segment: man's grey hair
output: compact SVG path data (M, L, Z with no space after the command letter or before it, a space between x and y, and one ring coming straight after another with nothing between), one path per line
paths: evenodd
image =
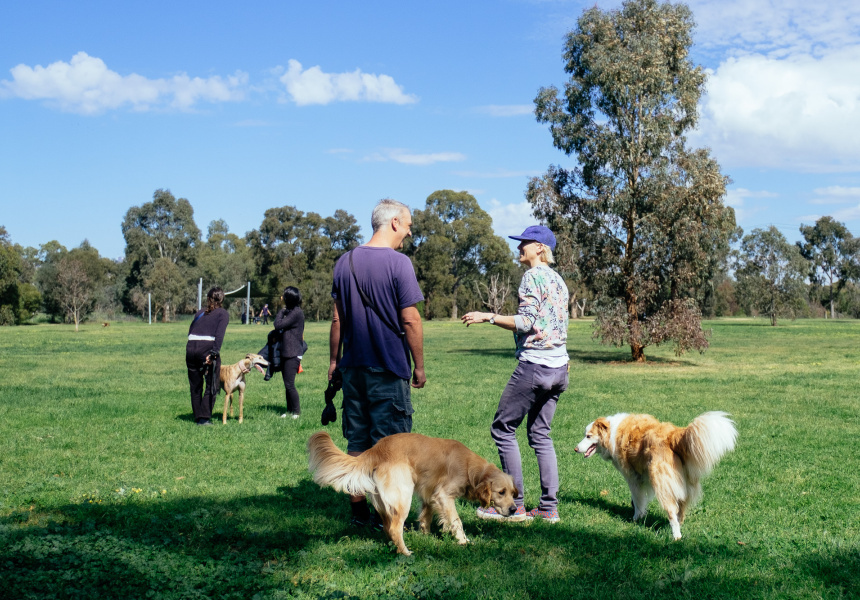
M398 201L391 199L383 199L378 202L373 211L372 216L372 230L375 233L390 223L393 218L398 218L402 216L404 211L408 213L411 212L408 206Z

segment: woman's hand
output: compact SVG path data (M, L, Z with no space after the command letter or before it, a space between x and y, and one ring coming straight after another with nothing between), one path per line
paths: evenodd
M465 323L467 327L471 324L477 324L489 321L494 316L494 313L486 313L474 311L465 314L460 320Z

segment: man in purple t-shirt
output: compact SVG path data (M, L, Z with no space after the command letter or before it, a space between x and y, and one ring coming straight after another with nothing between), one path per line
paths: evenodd
M377 204L372 215L373 235L368 243L349 252L339 259L334 270L332 296L335 300L330 335L330 357L329 380L337 368L343 376L342 427L349 455L356 456L369 449L382 438L397 433L410 432L412 427L411 387L422 388L426 381L423 356L423 326L416 306L423 298L410 259L397 251L411 232L412 217L408 206L386 198ZM352 523L359 526L372 523L365 496L351 496Z

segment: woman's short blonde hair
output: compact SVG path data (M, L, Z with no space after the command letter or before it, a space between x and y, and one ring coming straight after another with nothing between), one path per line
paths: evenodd
M548 264L554 264L555 261L552 249L548 246L544 244L541 244L543 251L541 255L542 260Z

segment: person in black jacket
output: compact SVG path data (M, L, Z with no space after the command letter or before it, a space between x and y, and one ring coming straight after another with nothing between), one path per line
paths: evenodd
M194 419L197 425L211 425L212 412L220 386L219 376L220 372L220 351L229 319L229 314L222 306L225 294L220 287L214 287L207 293L207 308L197 312L190 326L186 351L186 361Z
M281 371L286 393L287 413L280 415L285 418L289 413L293 419L297 419L301 412L298 392L295 386L295 377L298 372L303 351L304 314L301 307L302 301L300 292L297 288L290 286L285 289L282 297L284 301L285 307L279 311L274 321L274 328L281 333L280 353L281 357Z

